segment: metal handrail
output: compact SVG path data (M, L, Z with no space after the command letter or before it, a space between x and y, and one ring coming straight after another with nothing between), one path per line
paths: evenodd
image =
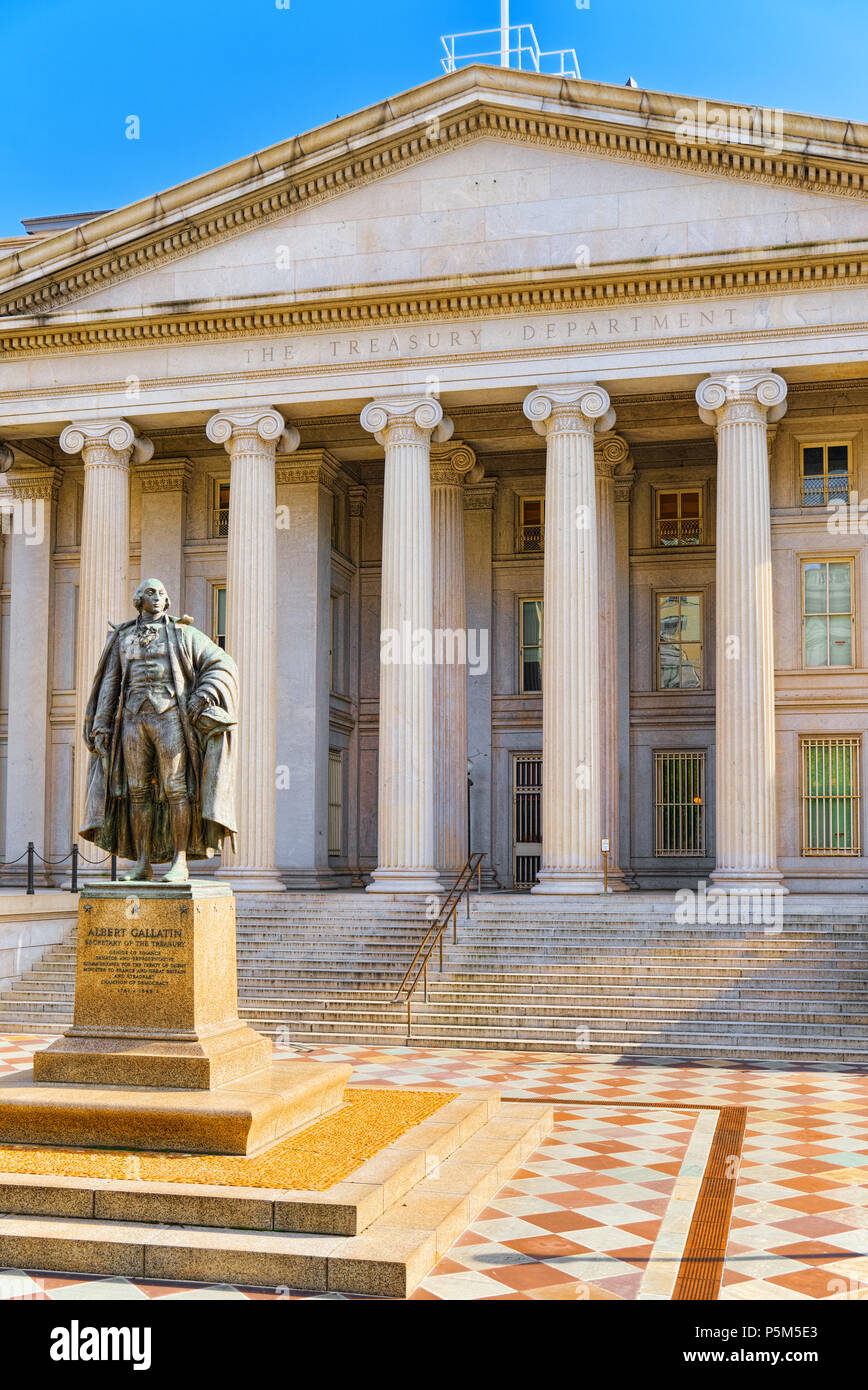
M443 935L451 917L453 929L453 942L457 941L457 909L463 896L467 895L467 918L470 916L470 887L475 877L477 881L477 891L481 891L481 864L485 856L481 851L471 855L456 878L441 906L437 917L428 929L413 959L392 1002L396 1004L406 1002L407 1011L408 1037L410 1026L410 1001L421 977L424 981L425 997L427 1003L427 966L431 955L438 944L440 949L440 970L443 965Z

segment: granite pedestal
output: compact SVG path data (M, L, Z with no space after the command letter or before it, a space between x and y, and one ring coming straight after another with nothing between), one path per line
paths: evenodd
M234 895L227 884L192 880L186 884L88 882L82 889L79 906L74 1024L61 1039L34 1056L33 1071L0 1083L0 1142L114 1146L222 1154L256 1153L339 1106L352 1069L348 1065L298 1061L272 1063L272 1044L238 1018Z

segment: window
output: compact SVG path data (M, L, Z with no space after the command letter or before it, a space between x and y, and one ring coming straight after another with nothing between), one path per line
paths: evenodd
M701 544L703 540L701 494L700 490L682 491L666 491L656 492L656 546L680 546Z
M540 867L542 847L541 817L542 773L542 756L537 753L513 754L513 850L514 888L519 889L530 888L536 883Z
M848 500L850 488L850 444L839 442L803 446L801 451L802 467L802 506L823 506L835 499Z
M224 650L226 646L226 595L227 591L225 585L213 585L213 601L212 634L214 642Z
M343 756L340 751L330 750L328 762L328 853L330 857L340 856L343 851Z
M520 607L520 650L519 654L521 693L539 693L542 689L543 602L539 599L521 600Z
M544 500L540 498L521 498L520 503L518 550L524 553L541 553L544 546Z
M852 559L838 561L815 560L802 562L802 616L804 665L809 668L853 667L853 580Z
M337 693L336 678L336 660L338 624L339 620L338 611L339 599L334 595L330 595L329 625L329 693Z
M211 536L215 538L224 538L228 536L230 487L229 482L214 481L214 485Z
M686 594L658 594L657 601L658 646L658 690L702 688L702 595L698 593Z
M656 820L655 851L656 857L700 856L705 854L705 763L706 755L704 751L660 752L655 753L656 769Z
M859 855L861 851L860 779L861 739L857 737L804 737L800 740L802 773L802 855Z

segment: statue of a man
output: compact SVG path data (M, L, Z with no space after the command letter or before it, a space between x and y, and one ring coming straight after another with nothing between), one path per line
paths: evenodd
M189 877L187 858L211 857L235 831L233 733L237 718L237 671L234 661L187 618L169 617L170 600L163 583L156 579L144 579L133 596L139 618L114 626L99 662L85 716L84 741L90 753L83 838L136 863L123 878L128 881L152 879L152 862L172 861L163 881L184 883Z

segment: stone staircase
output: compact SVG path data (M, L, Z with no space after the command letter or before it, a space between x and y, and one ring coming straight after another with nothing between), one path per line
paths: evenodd
M671 895L621 895L576 904L517 895L484 894L473 898L471 919L459 911L457 945L446 936L442 975L435 955L429 968L427 1002L421 986L412 1001L410 1042L418 1046L567 1051L591 1055L868 1064L868 911L859 911L860 899L792 897L786 900L782 931L748 925L687 927L675 922ZM297 894L239 897L238 959L241 1017L289 1045L352 1044L401 1046L408 1042L406 1008L391 1001L426 929L425 907L358 893ZM75 944L70 936L0 998L0 1032L56 1033L72 1021Z

